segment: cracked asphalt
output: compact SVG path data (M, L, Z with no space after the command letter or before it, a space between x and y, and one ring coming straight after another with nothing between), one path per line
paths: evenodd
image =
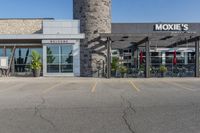
M194 78L184 78L180 79L176 78L144 79L110 79L76 78L67 78L63 77L53 78L43 78L0 78L0 133L199 133L200 129L200 79Z

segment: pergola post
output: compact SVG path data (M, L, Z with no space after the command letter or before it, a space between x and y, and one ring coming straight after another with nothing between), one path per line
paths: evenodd
M108 36L107 41L107 78L111 78L111 40Z
M195 42L195 77L199 77L199 37Z
M150 45L148 37L147 40L145 43L146 56L146 60L145 71L145 76L146 78L150 78Z

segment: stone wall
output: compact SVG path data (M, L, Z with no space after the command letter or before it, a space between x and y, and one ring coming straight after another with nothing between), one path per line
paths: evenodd
M97 38L98 38L100 33L111 33L111 0L73 0L74 10L74 19L79 19L80 21L80 29L81 33L85 33L86 38L85 39L85 40L81 42L81 75L84 76L96 76L97 70L96 62L101 60L105 60L105 50L106 50L104 45L97 42L92 42Z
M42 33L42 21L44 20L40 19L0 19L0 34L31 34Z

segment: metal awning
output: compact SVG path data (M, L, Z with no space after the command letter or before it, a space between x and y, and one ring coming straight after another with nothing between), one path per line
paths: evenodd
M193 42L200 37L200 34L192 33L163 33L157 32L159 33L147 33L149 34L143 33L137 34L139 33L121 33L123 34L117 33L104 33L100 35L101 37L101 39L109 38L111 40L112 44L112 48L126 48L130 46L136 45L139 47L143 47L145 46L145 42L149 41L152 47L156 46L157 47L175 47L187 45ZM190 44L193 45L195 44Z
M100 34L99 43L102 43L107 44L107 54L106 58L107 64L107 78L111 78L111 49L124 49L133 46L140 47L144 47L146 55L145 56L146 60L145 65L145 77L148 78L150 77L150 72L149 68L150 64L150 48L155 46L156 47L180 47L184 47L185 44L189 48L188 44L192 44L190 46L195 48L195 63L195 77L199 77L199 44L200 34L186 33L158 33L144 34L140 34L130 33L132 34L124 33L123 34L117 33L103 33L105 34Z

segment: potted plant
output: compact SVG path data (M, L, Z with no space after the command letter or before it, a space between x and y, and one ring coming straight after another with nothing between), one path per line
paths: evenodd
M31 58L32 56L31 67L33 74L34 77L39 77L40 75L41 70L42 66L41 59L41 55L36 51L32 51Z
M112 72L112 76L116 76L116 73L118 69L119 63L119 58L117 57L113 57L111 65L112 70L111 68Z
M121 72L121 77L125 77L126 74L128 70L127 67L126 67L122 65L120 67L119 65L119 69L118 67L120 74Z
M161 73L161 77L165 77L164 76L167 71L167 67L166 67L163 65L161 65L159 69L160 73Z
M144 75L145 70L145 66L144 65L140 65L139 69L138 70L138 76L140 77Z

